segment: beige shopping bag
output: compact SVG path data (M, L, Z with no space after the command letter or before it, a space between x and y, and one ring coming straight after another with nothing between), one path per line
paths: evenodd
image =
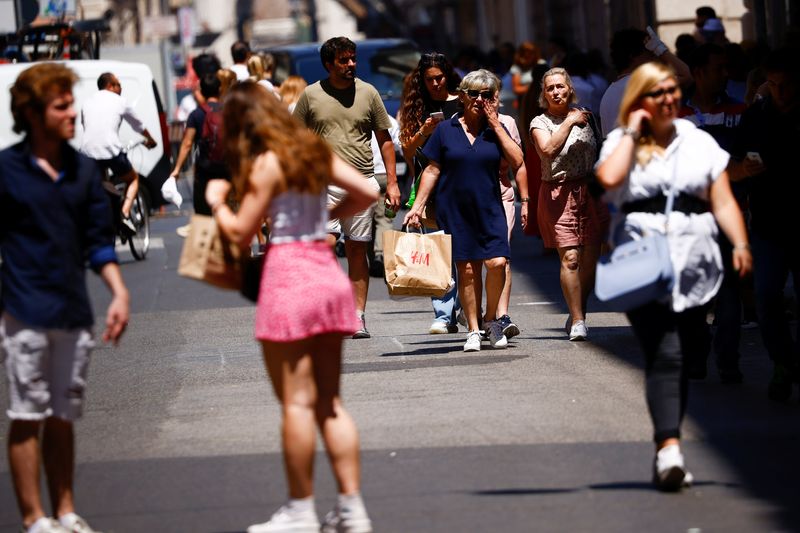
M391 230L383 233L385 277L390 296L443 296L449 289L452 277L451 252L451 235L442 233L429 234L404 232Z
M191 217L189 233L185 240L178 268L178 275L206 282L217 287L226 289L239 290L242 282L242 274L239 247L223 238L213 217L195 214Z

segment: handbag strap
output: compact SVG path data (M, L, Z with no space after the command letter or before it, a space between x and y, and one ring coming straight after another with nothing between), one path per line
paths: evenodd
M675 198L676 181L677 177L678 155L677 150L682 139L681 137L677 137L673 151L673 157L674 161L672 167L672 174L671 179L668 183L668 190L664 213L665 217L664 232L666 236L668 230L669 216L673 209Z

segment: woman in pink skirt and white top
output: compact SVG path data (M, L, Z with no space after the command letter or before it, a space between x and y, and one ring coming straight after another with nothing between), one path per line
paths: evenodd
M560 282L569 312L566 328L570 341L585 340L588 335L585 319L587 300L593 288L595 271L601 245L608 223L608 212L604 205L589 194L588 185L596 158L599 141L589 123L589 112L570 107L577 99L569 76L564 68L552 68L543 75L539 104L546 111L531 121L530 134L541 160L541 174L542 184L539 190L537 220L545 247L557 249L561 263Z
M325 242L328 216L339 218L352 215L376 201L377 194L357 171L333 154L327 144L294 120L281 103L256 83L244 82L232 88L222 109L225 151L241 206L235 214L225 202L232 184L223 180L211 180L205 194L221 232L246 250L265 216L271 219L271 241L267 250L256 312L255 335L262 345L265 364L283 411L282 443L290 498L267 522L250 526L247 533L262 533L282 531L320 531L320 525L314 505L312 474L318 426L339 488L338 505L325 517L322 531L370 532L372 527L360 495L359 441L355 423L342 405L339 389L343 335L350 335L358 329L352 286ZM329 212L326 207L326 190L330 183L347 191L347 197Z

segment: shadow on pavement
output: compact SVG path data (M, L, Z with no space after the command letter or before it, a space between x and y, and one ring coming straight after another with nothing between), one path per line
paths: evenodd
M774 404L767 399L766 390L770 375L770 364L758 330L743 329L740 346L742 371L746 383L738 385L722 385L716 374L713 353L709 358L709 373L705 380L691 382L687 416L702 429L701 440L713 448L721 460L727 462L740 478L742 489L757 499L771 503L783 510L774 517L790 531L800 531L800 416L800 408L794 395L790 405ZM565 316L567 311L562 295L555 290L559 288L558 259L552 255L542 255L542 241L523 235L517 230L512 246L512 264L516 275L525 277L541 292L553 298ZM591 327L589 342L609 355L643 371L643 357L629 327ZM590 485L593 490L609 490L652 489L649 483L633 482ZM589 303L589 314L609 311L592 296ZM700 487L717 484L712 481L700 481L694 485ZM536 338L541 339L566 339L562 336Z

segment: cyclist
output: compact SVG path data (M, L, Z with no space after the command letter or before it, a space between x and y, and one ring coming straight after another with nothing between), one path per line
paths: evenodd
M138 175L128 159L119 136L119 129L123 119L138 133L145 138L144 144L149 150L158 145L133 109L121 95L122 90L120 81L113 73L107 72L100 75L97 81L99 91L85 102L81 111L81 120L84 130L81 152L97 161L104 170L109 170L127 185L121 209L123 227L135 235L136 229L130 218L130 210L139 188Z

